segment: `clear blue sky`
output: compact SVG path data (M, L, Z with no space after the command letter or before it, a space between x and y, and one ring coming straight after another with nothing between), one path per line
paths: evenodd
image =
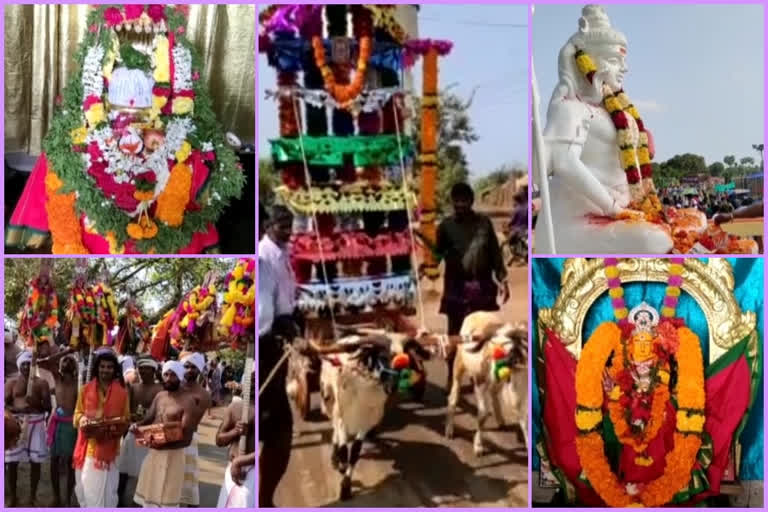
M470 113L479 141L465 148L473 178L487 173L504 164L516 164L526 168L528 155L527 103L528 99L527 30L527 7L523 5L422 5L419 14L419 34L421 38L450 39L455 43L451 53L439 61L439 83L441 87L456 83L454 91L464 98L468 97L474 87L478 87ZM279 129L275 101L264 101L264 90L275 88L275 71L267 65L265 55L259 55L259 150L261 154L269 154L268 139L276 136ZM416 89L420 94L421 80L421 66L418 62L415 69Z
M759 5L604 5L614 27L625 34L628 40L628 72L625 82L625 90L636 105L654 136L658 162L686 152L703 155L708 165L732 153L738 158L750 156L759 161L759 156L750 146L763 141L764 84L763 7ZM569 37L576 31L582 5L537 5L533 21L533 53L541 99L540 112L544 117L550 96L557 81L557 54Z

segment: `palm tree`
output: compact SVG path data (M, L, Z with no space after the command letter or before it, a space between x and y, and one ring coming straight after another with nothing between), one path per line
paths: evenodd
M764 167L764 157L763 159L764 151L764 144L762 143L760 144L754 144L753 143L752 148L759 153L761 159L761 163L760 170L763 171Z

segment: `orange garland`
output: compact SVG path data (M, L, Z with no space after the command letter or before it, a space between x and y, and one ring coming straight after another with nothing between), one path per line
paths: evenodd
M327 64L323 39L319 36L313 36L312 42L315 64L321 72L324 82L325 90L344 108L359 96L362 91L366 74L368 62L372 49L372 38L368 33L360 38L358 60L354 76L348 85L342 85L337 83L332 70Z
M598 432L579 433L575 440L581 466L590 484L607 505L614 507L640 506L657 507L669 503L677 492L684 487L691 478L691 474L701 442L700 434L703 429L705 400L702 353L698 338L689 328L678 328L680 345L676 354L679 378L676 389L678 404L673 449L665 455L665 472L656 479L648 483L638 495L630 496L611 468L605 455L603 439ZM619 351L621 331L615 323L605 323L598 327L584 348L576 370L577 411L576 416L577 425L594 428L603 420L599 411L603 401L603 392L599 376L612 352L616 355ZM586 426L584 417L589 421Z
M171 227L177 227L181 225L186 207L189 202L192 183L192 171L190 167L182 163L176 163L172 169L167 185L161 194L157 197L155 217ZM150 238L144 233L145 238Z
M421 111L421 153L420 160L421 182L421 208L424 213L421 220L421 234L432 244L436 243L435 204L435 192L437 180L437 160L436 156L437 146L438 112L438 67L437 63L438 53L435 47L431 46L423 57L423 87ZM433 280L439 277L438 264L432 251L428 246L424 248L423 258L424 262L423 271L428 278Z
M76 196L74 192L66 194L58 193L63 184L56 174L49 167L45 178L46 196L47 196L45 205L49 227L53 241L52 254L88 254L88 251L83 244L80 224L75 208Z

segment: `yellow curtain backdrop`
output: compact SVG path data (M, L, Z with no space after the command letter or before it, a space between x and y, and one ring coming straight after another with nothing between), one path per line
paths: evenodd
M89 5L5 5L5 152L26 152L35 156L42 151L42 141L50 124L56 96L60 94L75 69L74 54L85 33ZM232 131L244 140L253 140L255 131L255 5L190 5L189 18L186 35L200 53L204 67L202 77L212 98L215 113L226 130Z

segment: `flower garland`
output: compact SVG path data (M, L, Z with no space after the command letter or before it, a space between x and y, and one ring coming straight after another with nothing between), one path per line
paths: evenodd
M146 338L148 326L140 311L135 305L129 304L126 309L126 311L120 321L116 344L116 349L119 354L133 354L141 347L137 346Z
M95 332L93 329L96 321L96 307L95 300L92 288L87 286L83 287L75 285L70 291L66 316L67 320L71 326L71 332L69 341L69 345L74 348L79 348L82 341L93 345L92 337Z
M227 291L224 296L223 312L220 322L219 329L222 335L232 338L234 344L249 333L253 335L253 327L255 319L255 311L254 307L255 297L255 259L241 259L235 267L227 276Z
M652 177L652 168L649 147L648 133L636 108L623 90L614 93L608 86L603 84L603 103L611 118L617 131L617 137L621 162L629 184L632 203L634 207L643 211L653 219L658 218L662 208L661 204L657 196ZM575 56L577 67L589 83L593 83L594 76L597 70L595 63L589 55L581 49L577 49Z
M111 346L113 341L112 329L117 325L118 319L118 311L113 292L109 286L104 282L94 284L92 290L95 306L95 310L96 324L101 327L102 332L102 336L101 340L93 340L94 346Z
M129 241L131 251L173 253L188 245L194 234L203 231L217 219L224 205L241 192L245 179L233 151L227 146L222 129L216 120L207 94L199 80L201 63L188 41L183 38L187 6L95 6L88 16L89 29L75 57L80 70L66 88L44 145L52 169L67 192L76 191L73 216L57 221L49 214L50 224L58 224L62 229L51 229L55 247L81 247L83 231L78 225L85 216L94 233L105 236L111 233L115 247L122 247ZM122 131L107 124L105 95L120 49L114 29L137 29L144 31L155 32L149 59L155 83L149 117L155 129L165 129L165 143L160 136L144 158L122 152L118 147ZM189 146L190 159L200 163L193 165L195 192L202 200L196 203L186 179L169 183L171 171L177 163L175 156L185 143ZM172 201L174 213L167 216L173 222L156 224L150 220L153 203L167 186L182 185L170 195L179 198L186 191L188 201ZM138 181L148 170L155 174L156 180L152 199L148 198L149 187L143 189ZM113 126L122 121L114 118Z
M430 247L436 243L436 196L435 189L437 181L437 141L439 122L438 101L438 56L448 55L452 47L452 42L425 39L408 41L405 46L408 52L408 61L419 55L423 56L423 76L421 106L421 145L419 158L421 177L420 206L422 215L420 222L420 234L428 242L423 251L423 263L420 268L431 281L437 279L440 274L436 257Z
M627 347L622 338L624 332L628 331L626 323L623 327L607 322L599 326L585 346L576 369L576 391L577 407L575 419L579 433L576 439L576 447L581 465L589 483L607 505L614 507L642 506L655 507L667 504L682 487L689 481L699 448L705 420L704 412L705 400L703 359L698 338L689 328L678 327L667 314L658 329L660 337L655 354L661 359L647 434L640 437L628 435L630 428L619 405L627 389L626 378L632 379L623 368L627 359ZM611 389L608 406L609 414L619 440L640 452L644 451L647 443L656 436L661 425L668 398L669 369L668 362L674 355L678 364L678 381L676 385L677 410L673 449L665 455L665 469L661 476L639 488L631 484L623 484L612 471L604 452L604 444L599 430L603 420L602 409L604 397L599 377L611 355L613 360L608 372L618 384ZM681 281L673 277L681 275L682 269L678 259L672 263L667 297L680 287ZM606 264L606 276L609 280L609 290L615 290L617 276L615 259L607 259ZM649 465L654 462L642 454L635 462L639 465ZM626 308L621 304L614 304L614 308L619 311Z
M668 281L662 308L661 313L663 317L671 319L675 316L675 312L679 299L682 284L683 262L683 258L675 258L670 260Z
M206 321L212 321L215 315L217 290L213 283L207 287L197 286L190 291L175 310L169 329L171 344L176 347L182 347L182 341L186 338L196 342L205 336L205 332L197 332L205 326ZM201 350L204 347L195 347Z
M52 254L87 254L88 250L83 246L80 224L75 208L76 192L62 193L63 184L56 174L49 167L46 173L45 182L47 200L45 205L49 228L53 238Z
M35 278L30 284L27 295L27 300L19 315L19 333L26 342L27 346L31 347L44 342L53 343L55 331L59 326L58 313L59 303L57 294L50 280L42 284L40 278Z
M312 40L312 45L315 64L322 74L325 89L338 103L344 109L348 108L362 92L369 59L372 51L372 38L371 33L372 25L370 12L364 9L358 8L353 10L353 21L356 30L360 33L358 58L354 76L348 85L337 84L333 71L327 64L324 43L321 35L313 35Z

